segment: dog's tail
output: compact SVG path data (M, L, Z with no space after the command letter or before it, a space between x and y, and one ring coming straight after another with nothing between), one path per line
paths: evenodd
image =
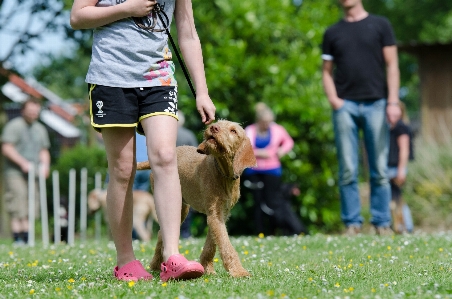
M137 165L137 170L144 170L151 169L151 167L149 161L144 161L146 162L138 162Z

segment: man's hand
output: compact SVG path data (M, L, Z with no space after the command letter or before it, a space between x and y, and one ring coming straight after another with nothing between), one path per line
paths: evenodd
M330 100L330 103L333 109L333 110L337 110L341 108L344 104L345 101L344 100L340 98L336 98L335 100Z

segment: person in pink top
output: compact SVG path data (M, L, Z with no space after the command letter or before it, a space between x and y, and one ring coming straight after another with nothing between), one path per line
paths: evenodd
M255 205L254 209L255 225L257 233L273 234L273 224L268 231L265 224L266 220L270 218L265 215L273 216L278 207L280 195L282 170L280 158L286 154L293 148L294 142L288 133L285 128L275 122L272 110L265 103L258 103L256 106L256 122L250 125L245 128L246 133L250 140L253 147L257 162L257 167L246 169L244 174L246 178L245 186L251 189L254 197Z

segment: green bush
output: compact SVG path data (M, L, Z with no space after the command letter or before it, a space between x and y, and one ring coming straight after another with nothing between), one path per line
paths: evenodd
M444 144L439 144L425 140L418 140L415 144L416 154L415 160L408 167L408 175L407 182L404 189L404 196L412 211L415 225L426 230L448 228L452 223L452 217L450 212L452 209L452 152L451 153L452 140Z

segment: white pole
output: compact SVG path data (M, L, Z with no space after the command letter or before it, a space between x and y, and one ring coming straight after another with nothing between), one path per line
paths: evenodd
M61 234L60 213L60 199L59 178L59 174L57 170L54 170L52 174L53 184L53 201L54 223L54 243L58 245L61 241Z
M95 238L98 242L101 238L101 220L102 214L101 216L102 210L103 209L99 209L95 214ZM97 172L95 175L95 189L97 190L101 190L102 188L102 176L100 172Z
M30 246L34 246L35 244L35 177L34 164L30 163L28 175L28 223L29 227L28 228L28 245Z
M80 223L81 241L84 242L86 241L87 221L87 173L88 173L86 168L82 168L81 171L80 192Z
M44 248L46 248L49 244L49 234L48 221L47 204L46 183L46 179L44 175L44 166L41 164L39 167L39 181L40 203L41 213L42 235L42 240Z
M69 176L69 194L68 215L68 245L72 246L73 244L74 246L75 234L75 210L76 188L76 170L74 169L70 169Z

